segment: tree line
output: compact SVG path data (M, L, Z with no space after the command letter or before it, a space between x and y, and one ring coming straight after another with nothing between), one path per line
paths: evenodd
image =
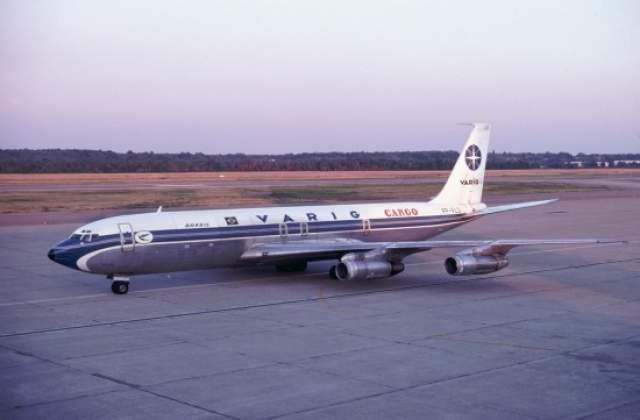
M173 153L133 152L119 153L111 151L67 149L0 149L0 173L73 173L160 172L235 171L327 171L350 170L450 170L459 155L454 151L351 152L305 153L272 155L230 154L208 155L201 153ZM596 167L604 165L622 167L640 167L640 154L608 154L532 153L491 152L487 162L488 169L514 169Z

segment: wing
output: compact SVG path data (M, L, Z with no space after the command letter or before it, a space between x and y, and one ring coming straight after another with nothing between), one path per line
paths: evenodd
M460 247L471 248L471 254L478 256L482 255L484 256L501 254L499 255L505 255L513 248L520 246L539 246L556 245L579 244L600 244L625 242L619 240L597 239L544 239L540 240L534 239L529 240L525 239L512 239L508 240L452 241L429 241L410 243L403 242L390 244L390 249L405 249L405 245L418 244L422 243L430 245L428 249L439 248L455 248Z
M367 242L344 240L318 241L314 240L304 241L278 242L258 244L252 246L242 254L241 260L246 262L263 263L274 263L290 260L307 260L338 259L349 253L355 253L376 252L390 260L400 260L409 255L437 248L471 248L470 252L474 255L504 255L513 248L519 246L530 246L576 244L598 244L624 242L617 240L595 239L553 239L549 240L471 240L396 242Z

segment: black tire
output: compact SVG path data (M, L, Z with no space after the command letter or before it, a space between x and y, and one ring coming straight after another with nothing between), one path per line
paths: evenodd
M338 278L336 272L336 267L335 265L330 268L329 274L332 279L337 280Z
M307 265L308 265L307 261L294 261L296 262L291 262L286 264L282 264L276 265L276 270L280 272L303 272L307 269Z
M114 281L113 283L112 281L111 289L114 294L118 294L120 295L125 294L128 292L129 286L129 282L125 281Z

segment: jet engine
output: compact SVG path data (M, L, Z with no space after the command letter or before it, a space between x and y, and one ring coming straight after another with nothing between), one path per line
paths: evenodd
M465 275L484 274L494 272L506 267L509 263L508 259L503 255L477 256L467 253L460 253L446 259L444 264L447 272L452 275Z
M392 276L403 271L405 267L403 263L375 260L358 260L344 259L334 267L335 277L342 281L381 278Z

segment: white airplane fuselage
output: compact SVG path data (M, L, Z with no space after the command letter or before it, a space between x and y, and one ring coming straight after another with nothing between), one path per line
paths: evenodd
M474 219L474 212L487 207L483 205L459 205L446 207L428 202L399 202L334 205L252 208L146 213L106 218L78 228L71 236L51 250L49 256L57 262L82 271L110 275L127 275L224 267L244 265L241 255L256 243L312 241L336 238L346 241L374 242L415 241L428 239Z

